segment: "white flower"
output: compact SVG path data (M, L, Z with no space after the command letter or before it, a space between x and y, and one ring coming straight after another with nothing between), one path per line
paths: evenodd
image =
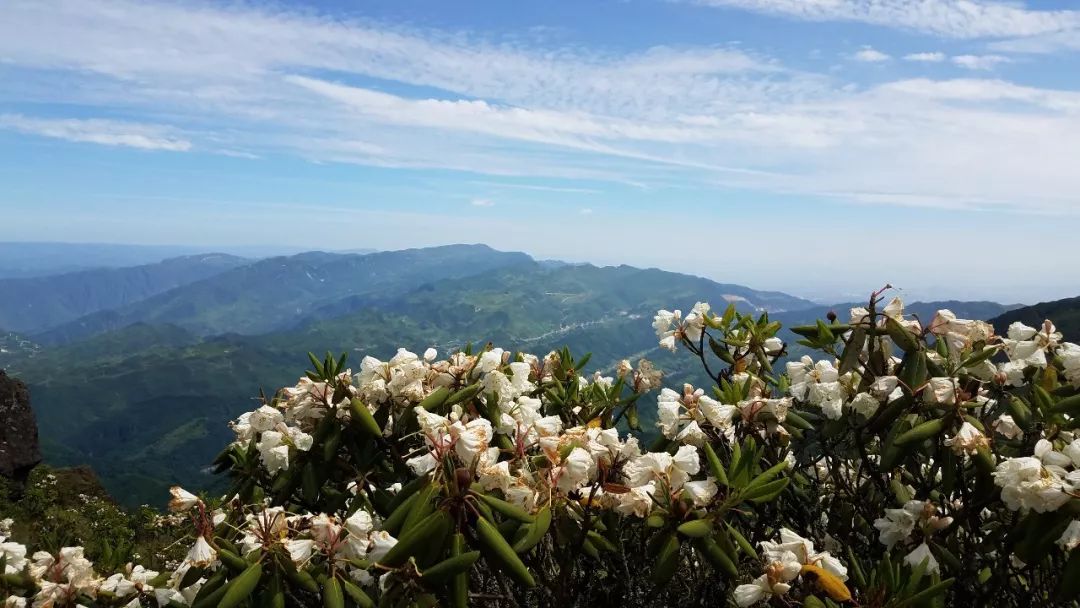
M863 323L869 320L869 311L864 307L854 307L850 309L849 324L853 325Z
M1057 353L1063 365L1064 371L1064 375L1069 381L1073 387L1080 388L1080 345L1072 343L1064 343Z
M275 431L268 431L261 434L259 441L256 446L260 454L261 459L268 472L272 475L281 470L288 468L289 462L289 446L283 443L283 437L282 433Z
M701 302L697 302L687 316L683 326L683 332L686 338L691 342L696 343L701 339L707 317L712 307L707 303Z
M902 509L886 509L884 518L875 519L874 527L879 530L879 541L887 547L891 549L895 544L908 538L922 515L926 502L914 500L906 502Z
M592 455L586 450L575 446L563 461L558 470L558 487L565 492L579 488L588 483L596 473L597 467Z
M1060 475L1065 475L1064 468L1072 465L1072 459L1065 454L1055 451L1051 442L1045 439L1040 439L1036 444L1034 450L1034 456L1040 459L1046 467L1050 468Z
M691 421L675 438L678 442L697 447L701 447L707 440L707 436L696 421Z
M653 327L659 340L660 346L671 351L675 351L676 345L676 335L677 327L681 321L681 311L677 310L673 311L659 310L654 317ZM673 325L676 326L673 330Z
M486 451L493 436L493 430L489 420L482 418L476 418L463 425L460 421L450 426L450 434L455 440L455 451L460 459L468 465L472 464L476 458Z
M505 492L513 481L513 477L509 471L509 461L503 461L490 466L484 467L478 471L478 482L485 490L499 489Z
M188 510L200 502L199 498L179 486L174 486L169 489L171 498L168 505L169 510L173 512L183 512Z
M801 565L816 564L843 581L847 580L847 570L840 561L828 552L815 552L813 543L787 528L780 528L780 542L762 541L761 546L769 561L784 563L793 560ZM793 558L784 555L788 553L792 554Z
M690 500L694 506L701 507L707 505L714 498L718 491L718 487L711 477L704 480L686 482L683 486L683 491Z
M6 558L6 564L3 574L16 574L21 571L26 566L28 562L26 558L27 553L27 549L24 545L14 542L0 542L0 557Z
M669 439L674 439L678 433L680 425L681 410L680 395L672 389L664 387L658 397L658 418L657 425L661 430L662 434Z
M1008 439L1015 439L1023 435L1023 431L1010 415L1002 414L998 418L993 425L995 431Z
M1066 551L1071 551L1080 546L1080 520L1073 520L1066 529L1056 543Z
M1026 366L1039 367L1046 367L1046 351L1055 349L1062 337L1056 330L1052 323L1045 321L1041 329L1037 329L1027 326L1020 322L1015 322L1008 328L1008 338L1003 341L1010 360L1014 362L1023 362Z
M923 393L926 402L947 405L953 405L956 401L956 382L954 378L948 377L934 377L929 379L927 386Z
M993 474L996 485L1002 488L1001 497L1007 507L1013 510L1034 510L1038 512L1054 511L1066 503L1070 497L1065 493L1062 478L1054 470L1043 466L1043 461L1036 457L1021 457L1007 459L998 464Z
M880 405L879 401L868 393L859 393L850 401L850 406L852 410L868 418L874 414L878 409Z
M999 364L997 368L999 374L1004 377L1005 384L1011 386L1018 387L1022 385L1024 381L1024 372L1027 367L1023 361L1011 361L1005 363Z
M800 361L787 363L786 369L791 382L790 392L793 397L799 400L804 400L813 405L820 407L828 418L837 419L841 417L843 401L843 389L839 382L839 374L832 362L825 360L815 362L808 356L804 356Z
M783 341L780 338L772 337L765 340L761 346L766 354L774 355L778 353L783 349L784 345Z
M940 570L939 565L931 552L928 543L924 542L917 547L905 556L904 561L912 567L917 567L926 559L927 563L925 572L928 574L939 574Z
M370 534L369 538L370 546L366 557L376 562L382 559L391 548L396 545L398 541L387 532L383 531L378 531Z
M981 448L987 447L988 443L987 439L983 433L970 423L965 421L955 436L951 437L947 437L944 441L944 445L952 448L954 452L958 454L973 455Z
M623 515L634 515L638 517L646 517L652 509L654 501L651 497L655 492L655 482L651 481L646 484L637 487L631 488L629 492L621 494L609 494L614 502L614 510Z
M292 561L299 565L307 562L311 555L316 545L316 541L309 539L291 539L285 542L285 546L286 550L289 554Z
M744 584L737 586L734 592L734 597L736 602L739 607L744 608L751 606L773 595L783 595L790 589L790 585L782 582L771 581L768 574L763 574L754 580L752 584Z
M374 528L373 520L369 512L359 509L345 520L344 526L350 535L360 538L366 537Z
M424 454L407 459L406 464L413 473L417 476L423 476L434 470L438 465L438 460L430 453L424 453Z
M207 542L203 536L199 536L183 561L191 566L200 568L207 567L214 563L217 558L217 553Z
M284 422L284 417L278 409L267 405L263 405L253 412L247 420L252 430L259 433L274 429L278 423Z
M944 338L949 346L951 353L960 353L963 349L972 347L978 341L986 342L993 334L993 327L983 321L959 319L948 309L938 310L930 325L930 332L937 336Z
M483 352L480 356L478 361L477 366L481 373L489 373L495 370L502 365L504 351L500 348L496 348L491 350Z

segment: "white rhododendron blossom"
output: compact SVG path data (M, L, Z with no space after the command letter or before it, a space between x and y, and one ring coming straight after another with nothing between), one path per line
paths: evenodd
M790 349L765 311L714 310L699 301L688 312L659 310L652 320L659 346L702 364L696 372L679 367L674 384L648 359L580 359L565 348L541 356L488 346L452 352L401 348L361 359L358 374L330 355L302 378L231 421L234 439L213 466L232 475L233 486L221 498L170 488L168 520L186 530L164 565L128 563L114 572L96 572L81 547L32 552L12 538L13 522L0 520L0 553L11 606L187 606L252 572L251 606L268 600L282 586L275 601L337 606L339 597L358 605L412 605L481 598L500 608L510 596L534 605L592 604L593 573L605 572L603 601L646 597L677 603L684 588L709 589L709 604L813 605L812 598L847 605L899 604L933 590L943 605L999 601L1011 606L1061 593L1058 573L1080 547L1080 402L1080 351L1048 321L1036 327L1014 322L1001 337L991 324L940 310L927 322L906 311L903 301L875 293L865 307L851 308L849 318L790 328L806 350Z

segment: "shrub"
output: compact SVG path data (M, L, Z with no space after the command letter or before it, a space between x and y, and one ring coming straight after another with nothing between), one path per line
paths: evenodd
M26 556L24 546L0 539L5 571L0 594L34 598L35 605L346 606L738 605L917 606L1072 604L1080 590L1080 439L1073 439L1080 410L1080 347L1065 342L1049 321L1037 329L1014 323L1001 338L984 322L958 319L945 309L928 322L904 315L902 302L876 294L846 322L792 328L801 344L825 356L786 362L777 322L699 303L688 313L660 310L653 322L661 346L697 358L715 385L661 388L661 373L645 360L618 363L611 376L583 374L589 360L564 350L540 357L488 347L439 358L433 349L420 356L403 350L386 362L365 356L354 376L344 356L315 359L304 377L231 424L237 438L214 463L232 479L232 489L219 501L208 501L175 487L170 509L190 519L187 556L159 572L132 565L101 579L77 547ZM637 412L655 392L659 431L646 447L638 443Z

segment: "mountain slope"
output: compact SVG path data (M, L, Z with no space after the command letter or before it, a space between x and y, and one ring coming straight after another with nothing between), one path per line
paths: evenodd
M13 371L29 383L38 407L47 458L58 464L91 463L109 489L127 504L159 500L170 483L200 488L212 481L200 472L228 437L227 421L252 407L260 388L269 392L296 381L307 365L306 351L349 351L354 370L365 354L388 359L400 345L418 352L433 345L444 354L469 342L496 341L500 346L540 353L568 344L581 355L588 349L595 353L590 369L608 370L622 357L647 355L674 369L689 362L658 351L650 319L657 308L678 306L687 309L700 299L718 303L732 298L747 311L760 307L759 301L787 306L801 305L804 301L780 294L768 294L687 275L628 267L555 266L525 260L510 267L405 286L408 280L455 273L463 274L487 263L518 259L471 255L468 251L428 250L427 256L411 251L406 259L439 261L421 269L375 274L384 265L367 265L371 289L337 300L292 329L251 336L234 334L201 339L187 328L142 322L64 346L54 346L14 364ZM321 269L338 261L318 256ZM263 287L259 301L273 300ZM329 309L347 314L327 319Z
M905 302L905 314L917 316L925 322L929 322L938 310L949 309L961 318L988 320L1020 306L1018 305L1007 305L986 301L951 301ZM786 311L770 315L775 319L781 321L785 327L815 323L815 319L825 319L830 311L835 312L840 322L847 322L851 308L860 306L865 307L867 302L850 302L825 306L815 305L814 307L795 311Z
M23 333L39 331L62 324L94 312L126 306L160 293L216 275L249 263L246 259L223 254L202 254L168 259L157 263L123 268L103 268L42 277L0 280L0 326Z
M1073 342L1080 342L1080 296L1055 301L1040 303L1034 305L1011 310L991 320L999 334L1004 334L1010 324L1018 321L1030 326L1038 327L1047 319L1053 321L1066 340Z
M455 245L451 246L356 255L315 252L263 260L158 295L128 306L89 315L34 336L42 344L63 344L139 322L173 324L203 336L227 333L256 334L288 328L320 306L347 296L360 294L375 297L388 297L405 292L425 282L447 278L472 276L492 269L532 262L526 254L499 252L482 245Z
M174 257L195 255L203 252L194 247L162 245L133 245L89 243L31 242L0 242L0 278L30 278L95 269L153 264Z

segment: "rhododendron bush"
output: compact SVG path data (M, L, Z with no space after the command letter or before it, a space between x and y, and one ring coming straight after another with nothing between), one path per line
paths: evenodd
M234 483L227 496L211 500L174 487L170 509L190 522L186 558L157 572L132 564L118 572L97 572L78 547L32 553L0 526L0 594L10 606L466 606L644 605L839 606L1071 605L1080 590L1080 466L1080 346L1066 342L1051 324L997 328L941 310L931 319L917 319L878 292L846 319L793 328L801 346L819 354L790 361L776 321L697 303L688 314L659 310L653 324L661 346L701 362L710 386L665 386L662 373L644 359L588 375L588 359L563 350L540 357L488 347L449 354L399 352L387 362L365 356L355 374L344 356L315 359L305 376L232 423L235 439L215 463ZM639 429L639 410L656 407L657 429Z

